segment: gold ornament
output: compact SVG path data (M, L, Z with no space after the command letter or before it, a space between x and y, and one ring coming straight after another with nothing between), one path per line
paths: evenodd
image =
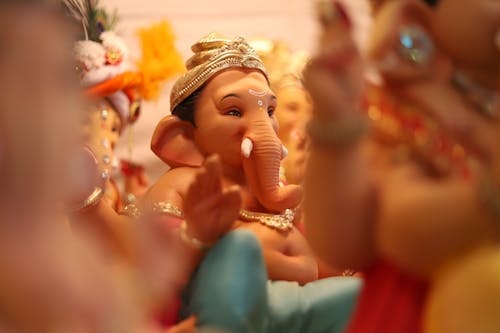
M126 205L120 213L120 215L126 216L130 218L137 219L139 219L141 216L141 212L140 210L135 203L131 203L131 204Z
M170 203L164 202L158 202L153 205L153 210L155 213L162 214L168 214L181 218L183 217L183 213L181 209L178 207Z
M360 140L366 133L368 129L368 124L362 119L357 119L342 119L326 122L317 120L313 120L308 124L307 131L312 141L317 143L334 147L343 147L348 146Z
M83 211L98 204L104 194L102 189L98 187L95 187L94 191L81 203L75 206L72 210L72 211L79 212Z
M240 37L230 40L216 33L212 33L197 42L191 48L195 54L185 63L188 70L175 84L171 92L171 112L183 101L218 73L229 68L245 68L258 70L262 72L269 82L268 75L263 63L253 48L247 42L244 38Z
M283 213L278 215L272 214L252 212L242 209L239 213L239 217L242 221L247 222L258 222L272 229L275 229L281 231L288 231L292 229L294 225L293 222L295 218L295 211L291 209L287 209Z
M174 217L183 218L183 214L182 210L178 207L170 203L161 201L163 202L157 202L153 204L152 213L159 214L166 214L174 216ZM129 203L119 214L138 219L142 216L143 212L135 203Z

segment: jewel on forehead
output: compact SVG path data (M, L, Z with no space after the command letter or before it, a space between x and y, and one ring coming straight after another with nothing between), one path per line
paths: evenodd
M103 120L107 120L108 118L108 116L109 114L107 109L103 109L102 111L101 109L101 119Z
M265 91L258 91L251 89L248 90L249 94L250 94L257 97L263 97L267 95L267 92Z
M258 105L261 107L263 107L264 103L262 100L258 100Z

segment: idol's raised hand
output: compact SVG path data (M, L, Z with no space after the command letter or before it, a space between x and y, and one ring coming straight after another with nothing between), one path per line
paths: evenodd
M239 187L232 187L226 190L222 189L222 177L220 159L216 156L210 156L206 161L188 190L186 197L184 199L184 214L188 229L188 234L206 244L211 244L224 234L229 231L237 218L241 207L241 199Z
M334 118L346 116L359 108L364 88L364 63L359 51L352 37L351 30L352 24L344 8L337 1L319 1L318 6L319 19L323 29L317 53L304 73L304 84L311 94L315 104L314 111L317 118L328 120Z

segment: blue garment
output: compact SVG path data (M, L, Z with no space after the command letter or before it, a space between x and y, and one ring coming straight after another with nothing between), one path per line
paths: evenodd
M294 282L280 281L268 281L263 256L259 242L250 231L238 230L225 236L209 251L189 285L184 296L184 307L183 312L184 316L197 315L197 327L221 329L226 332L237 333L285 332L290 333L339 333L343 331L348 321L358 295L360 280L356 278L333 278L320 280L301 286Z

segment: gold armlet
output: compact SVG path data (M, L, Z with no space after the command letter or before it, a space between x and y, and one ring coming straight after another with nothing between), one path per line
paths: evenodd
M183 220L180 227L180 236L183 241L188 245L196 249L201 251L205 251L209 249L213 244L208 244L201 241L195 238L190 236L187 229L188 229L187 222Z
M160 215L165 214L171 215L180 218L184 217L181 209L174 205L166 202L155 202L153 206L152 210L147 210L147 212ZM120 213L122 215L137 219L142 216L144 212L139 208L137 204L133 203L128 203Z
M136 219L140 218L142 214L141 210L139 209L135 203L130 203L124 207L120 213L120 215L126 216L131 218Z
M313 142L320 144L336 147L346 147L360 140L368 130L368 122L361 119L354 118L356 119L348 119L326 122L322 122L318 120L313 120L308 124L307 131L309 136Z
M98 187L95 187L94 191L82 202L76 205L72 208L72 211L76 212L80 212L92 207L98 204L102 197L103 197L104 193L102 189Z
M163 214L168 214L181 218L183 217L183 213L181 209L178 207L170 203L166 202L158 202L153 205L153 211L154 213Z

